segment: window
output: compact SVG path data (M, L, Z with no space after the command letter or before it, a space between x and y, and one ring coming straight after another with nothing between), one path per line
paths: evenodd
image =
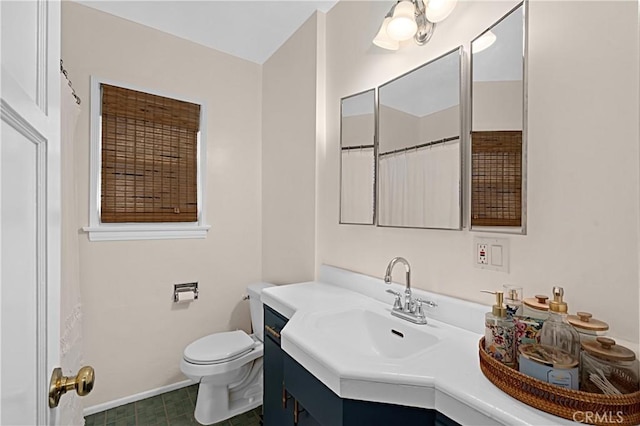
M505 226L518 227L522 225L522 131L478 131L472 133L472 189L471 222L472 226Z
M204 237L208 228L203 222L202 202L204 167L201 145L203 105L187 100L168 97L92 78L92 199L90 225L87 229L91 240L190 238Z

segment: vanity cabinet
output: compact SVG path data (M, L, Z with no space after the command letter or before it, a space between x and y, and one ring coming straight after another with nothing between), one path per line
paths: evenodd
M264 373L263 414L265 426L293 426L294 422L293 415L293 401L289 398L284 385L284 352L280 346L280 332L288 320L270 308L264 305Z
M320 425L329 426L342 426L377 425L384 426L398 424L405 424L426 426L435 424L435 411L420 408L348 399L343 399L338 396L292 358L285 354L284 361L284 374L287 390L296 400L301 401L310 416L314 418Z
M435 410L358 400L344 399L339 397L295 360L280 348L280 332L288 320L271 308L265 305L264 310L265 339L264 358L264 397L263 402L264 426L358 426L362 425L373 426L385 426L397 424L409 424L418 426L457 426L455 422Z

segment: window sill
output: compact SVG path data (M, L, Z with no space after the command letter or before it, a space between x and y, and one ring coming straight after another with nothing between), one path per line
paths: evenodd
M205 238L210 226L206 225L159 224L148 225L146 224L124 224L110 225L102 224L104 225L89 227L82 227L83 231L87 232L90 241L116 241L139 240L156 240L179 239L200 239Z
M471 231L476 231L480 232L493 233L507 234L526 235L526 230L524 226L515 227L507 226L499 227L501 226L488 226L474 225L471 227Z

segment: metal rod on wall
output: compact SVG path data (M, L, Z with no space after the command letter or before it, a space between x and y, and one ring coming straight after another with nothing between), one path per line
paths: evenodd
M380 153L379 156L391 155L397 153L420 149L421 148L442 144L452 141L460 139L459 135L454 137L451 137L433 141L413 146L398 149L391 151Z
M365 145L351 146L341 147L341 150L344 151L350 150L369 149L373 149L374 147L374 145L372 144L370 145Z

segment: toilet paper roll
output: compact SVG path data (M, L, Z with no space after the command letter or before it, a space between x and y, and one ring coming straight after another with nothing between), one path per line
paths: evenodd
M195 299L195 295L194 291L182 291L177 293L177 303L189 302L194 300Z

